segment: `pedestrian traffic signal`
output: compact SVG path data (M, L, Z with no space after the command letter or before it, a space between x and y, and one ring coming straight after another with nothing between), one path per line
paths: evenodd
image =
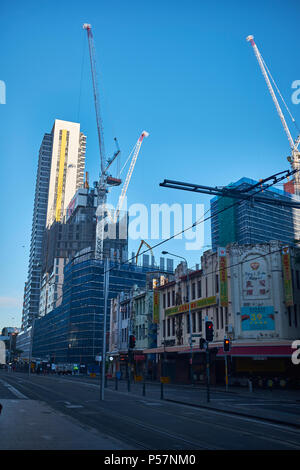
M204 338L200 338L200 344L199 345L200 349L204 349L205 347L206 340Z
M134 335L130 335L129 338L129 348L132 349L135 347L136 339Z
M205 323L206 341L213 341L214 332L213 327L213 322L211 321L206 321Z
M224 344L223 348L225 352L226 352L230 351L230 340L226 338L224 340Z

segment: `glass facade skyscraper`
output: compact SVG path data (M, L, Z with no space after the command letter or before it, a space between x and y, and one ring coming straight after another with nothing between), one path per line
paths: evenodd
M33 318L38 316L39 310L40 287L43 237L46 224L50 226L53 221L60 221L65 217L66 209L77 189L83 186L83 175L84 171L86 138L80 130L80 124L55 119L51 133L45 133L39 152L37 176L36 181L29 262L28 275L25 287L22 317L22 330L26 330L32 323Z
M245 244L265 243L271 240L278 240L288 244L294 243L294 240L300 238L300 209L289 207L282 205L259 202L252 200L240 200L228 197L216 197L211 200L211 227L212 247L214 251L219 245L224 247L228 244L234 242ZM277 201L294 201L300 203L300 197L276 188L272 187L257 194L268 197ZM228 186L242 191L259 182L247 178L243 178ZM260 188L257 188L251 192L256 193Z
M39 152L38 167L36 181L32 227L29 262L27 283L25 283L24 298L22 317L22 329L26 329L31 323L33 317L38 315L39 307L40 285L41 263L43 236L46 223L49 185L51 166L52 144L52 134L45 134Z

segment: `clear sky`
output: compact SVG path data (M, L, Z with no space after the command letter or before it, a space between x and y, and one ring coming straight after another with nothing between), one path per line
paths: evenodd
M35 183L39 146L45 132L50 132L55 118L79 122L87 138L86 168L90 174L90 183L98 178L100 165L86 33L81 26L86 21L93 27L97 54L106 149L108 156L114 152L113 137L118 136L124 162L142 130L147 130L151 135L144 141L128 191L128 205L138 202L149 206L155 203L205 204L205 211L209 206L209 197L158 187L165 178L216 186L225 185L244 176L257 179L288 168L286 157L289 153L289 145L251 48L245 37L252 33L260 50L292 112L300 123L300 106L292 103L292 82L300 78L298 53L300 4L295 0L208 1L196 0L154 0L150 2L115 0L97 1L15 0L2 3L0 24L1 64L0 80L6 83L6 104L0 104L1 135L0 144L1 168L1 231L0 326L20 326L24 284L27 275ZM162 248L186 256L191 267L199 262L201 251L185 251L185 239L171 241L153 252L158 260ZM210 223L205 225L205 245L210 244ZM137 250L137 242L130 242L130 250Z

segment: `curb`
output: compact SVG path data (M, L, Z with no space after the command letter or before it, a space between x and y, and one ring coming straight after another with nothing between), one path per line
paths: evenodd
M162 401L166 401L193 407L209 410L211 410L229 415L234 415L241 416L262 421L263 422L268 422L280 425L283 425L291 427L298 429L300 429L300 424L293 423L276 419L263 417L240 412L236 411L231 411L204 405L193 404L176 400L166 398Z

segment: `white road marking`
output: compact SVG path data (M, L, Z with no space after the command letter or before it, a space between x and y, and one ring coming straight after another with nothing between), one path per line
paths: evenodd
M83 405L74 405L68 404L70 405L66 404L66 406L65 404L66 408L83 408Z
M292 404L285 403L287 404L279 403L280 404L276 403L263 402L257 403L241 403L237 402L236 404L235 402L235 406L257 406L255 405L262 406L267 406L284 405L284 406L289 405L297 406L298 405Z
M9 391L19 398L24 399L28 399L28 397L26 396L14 387L6 382L2 380L0 380L0 381L5 387L9 389Z

